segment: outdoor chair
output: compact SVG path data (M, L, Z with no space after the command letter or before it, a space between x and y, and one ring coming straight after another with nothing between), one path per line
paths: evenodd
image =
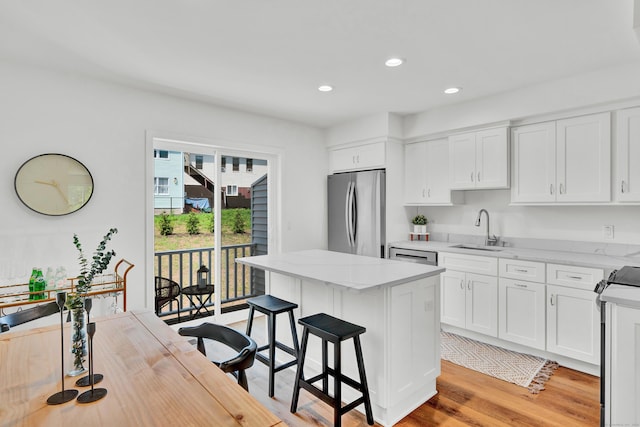
M245 370L249 368L253 365L255 359L257 348L256 342L250 337L243 333L223 325L204 323L195 327L183 327L178 330L178 333L183 336L197 337L197 348L203 355L207 356L205 345L205 339L215 341L231 348L236 354L226 360L222 361L210 360L221 369L224 373L230 373L236 377L239 385L248 391L248 384Z
M60 309L56 302L48 302L50 303L43 304L30 308L17 311L0 317L0 333L8 331L12 327L57 313Z
M181 294L181 286L176 282L167 278L156 276L155 279L155 310L157 315L159 315L161 308L175 300L178 304L178 308L177 312L178 316L178 322L180 322L180 309L179 298Z

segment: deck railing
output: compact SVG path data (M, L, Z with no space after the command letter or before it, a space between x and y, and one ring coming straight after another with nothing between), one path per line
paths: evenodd
M221 261L221 283L213 283L215 275L214 256L215 247L155 252L154 272L156 276L168 278L178 283L183 288L197 285L197 270L204 265L209 269L209 283L214 284L216 293L220 292L222 312L243 308L243 301L257 294L252 284L250 270L247 266L235 263L235 258L253 255L254 247L251 243L235 245L223 246L220 251ZM198 308L183 294L179 299L171 302L162 308L158 316L176 318L179 310L182 320L188 320ZM214 304L214 296L206 305L211 311Z

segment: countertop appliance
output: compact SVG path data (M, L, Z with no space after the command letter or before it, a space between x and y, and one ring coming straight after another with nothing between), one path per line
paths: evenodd
M606 349L606 302L600 298L605 289L611 285L619 285L640 287L640 267L625 266L617 270L612 271L608 278L599 282L594 290L598 294L597 302L600 309L601 317L601 356L600 379L600 403L601 407L600 424L603 427L609 424L606 419L606 375L606 358L607 354Z
M433 251L410 249L394 247L389 247L389 258L402 261L409 262L424 264L429 265L437 265L437 252Z
M385 170L380 170L363 171L333 174L328 176L328 250L333 251L384 258L385 256Z

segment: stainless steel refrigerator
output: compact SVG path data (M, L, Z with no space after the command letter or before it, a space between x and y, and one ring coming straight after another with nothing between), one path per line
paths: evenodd
M328 250L375 257L385 258L385 170L372 170L366 171L328 175Z

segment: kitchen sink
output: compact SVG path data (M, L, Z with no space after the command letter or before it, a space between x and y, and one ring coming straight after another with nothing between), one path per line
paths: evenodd
M492 251L502 251L503 249L504 248L483 246L470 244L461 244L457 245L451 246L452 248L467 249L473 250Z

